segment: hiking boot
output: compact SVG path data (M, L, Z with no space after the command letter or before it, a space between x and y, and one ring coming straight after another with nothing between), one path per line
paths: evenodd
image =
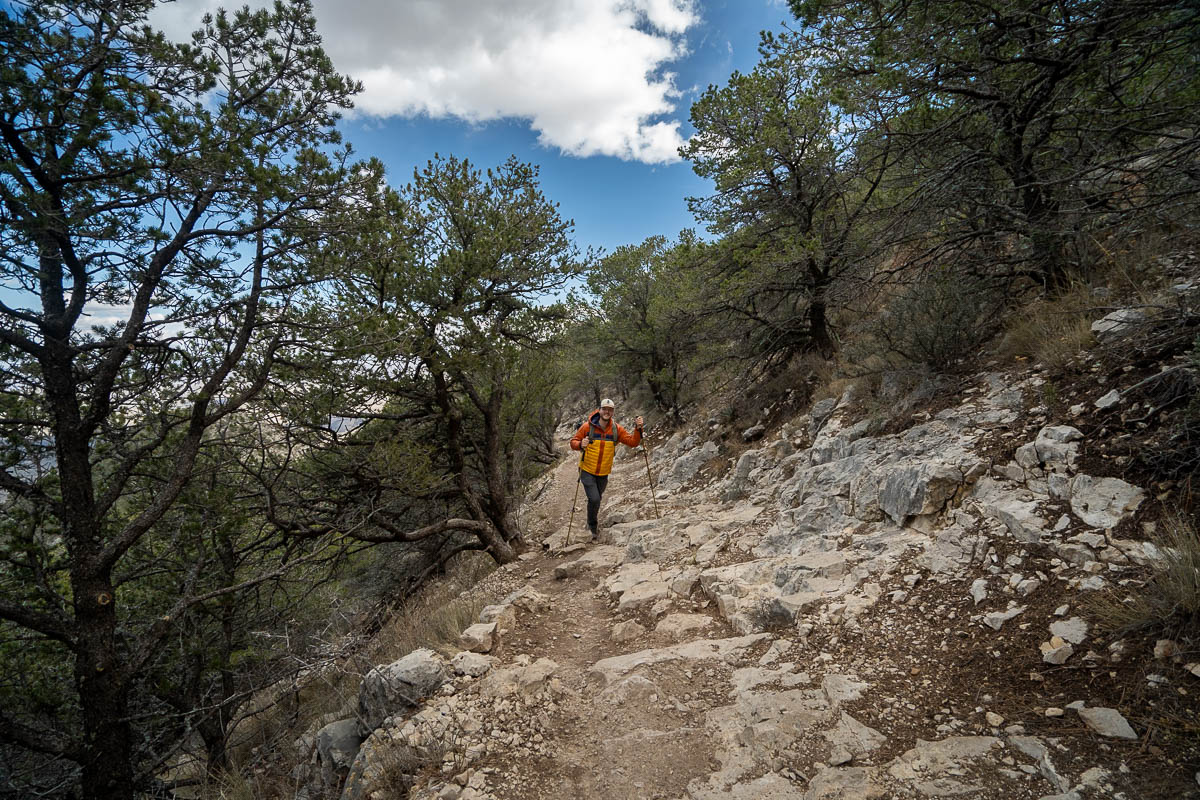
M594 543L598 541L598 530L589 526L590 534L590 541Z

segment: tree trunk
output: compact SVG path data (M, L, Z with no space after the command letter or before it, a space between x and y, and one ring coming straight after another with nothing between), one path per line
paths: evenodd
M55 419L55 448L62 498L62 521L67 549L74 616L75 652L74 679L81 710L83 733L83 800L130 800L133 796L133 736L128 717L128 684L124 671L125 660L118 651L116 600L110 568L102 564L101 554L105 543L102 525L97 518L88 434L82 420L73 371L74 355L65 333L46 336L46 354L41 362L46 397Z
M477 534L478 538L485 543L488 552L498 564L506 564L517 560L517 554L515 550L495 529L490 528L485 532Z
M78 636L75 677L82 712L85 760L82 766L83 800L130 800L134 796L132 774L132 733L128 720L128 690L115 643L116 616L112 582L105 576L84 576L73 572L72 587L75 594L75 611Z
M812 344L822 357L828 359L835 353L836 346L829 329L827 317L827 306L822 292L815 296L810 303L807 316Z

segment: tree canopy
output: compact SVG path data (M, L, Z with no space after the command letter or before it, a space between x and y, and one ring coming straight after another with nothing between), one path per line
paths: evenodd
M320 231L324 211L354 192L334 124L357 85L334 72L319 43L310 3L298 0L263 11L211 15L189 45L172 44L146 26L146 0L32 0L0 11L0 279L9 292L0 304L0 438L4 443L0 486L17 512L5 519L0 614L7 636L31 637L70 659L74 695L32 717L0 716L0 735L8 743L78 764L85 797L130 797L160 769L163 740L135 733L150 666L187 616L260 581L239 571L218 587L207 579L221 551L192 549L193 562L172 561L168 543L182 535L170 517L195 486L218 427L230 424L264 387L273 367L292 348L294 300L311 279L299 253ZM175 597L164 609L141 603L155 563L173 575Z

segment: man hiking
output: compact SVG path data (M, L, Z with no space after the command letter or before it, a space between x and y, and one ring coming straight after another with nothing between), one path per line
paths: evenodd
M600 406L581 426L571 440L571 449L581 451L580 478L587 496L587 524L594 542L598 536L598 510L611 471L614 452L618 441L632 448L638 446L642 441L643 418L639 415L635 420L635 431L631 433L613 421L615 406L613 400L606 398L601 401Z

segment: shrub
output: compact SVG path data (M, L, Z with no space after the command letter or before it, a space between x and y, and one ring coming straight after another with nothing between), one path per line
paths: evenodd
M847 350L847 360L859 365L882 364L892 369L922 368L941 373L951 373L971 368L975 357L996 331L1005 296L998 288L983 280L940 272L922 277L893 299L879 315L865 324L863 332Z

